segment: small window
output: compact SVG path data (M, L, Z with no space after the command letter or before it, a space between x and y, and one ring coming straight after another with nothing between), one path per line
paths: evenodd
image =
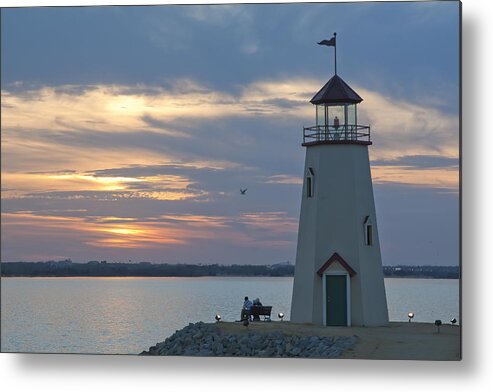
M372 224L371 220L369 216L367 216L364 221L364 233L365 245L369 246L373 245L373 231Z
M312 168L310 167L307 174L306 181L306 193L308 198L309 198L313 197L314 193L314 172Z
M373 244L372 237L372 225L367 225L366 228L366 244L370 246Z

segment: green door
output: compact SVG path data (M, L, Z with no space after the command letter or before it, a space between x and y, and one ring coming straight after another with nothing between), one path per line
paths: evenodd
M347 326L347 286L346 275L326 275L325 281L326 287L326 322L327 326Z

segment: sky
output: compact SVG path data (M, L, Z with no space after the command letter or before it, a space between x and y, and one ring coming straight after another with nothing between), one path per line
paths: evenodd
M371 125L373 144L369 149L383 264L459 265L459 4L455 1L393 3L323 3L27 8L1 9L1 261L73 260L88 261L248 264L270 264L295 259L305 151L301 145L303 126L315 125L315 111L309 100L333 74L333 49L315 44L337 32L337 73L364 98L358 109L359 123ZM240 195L239 188L249 188L245 195Z

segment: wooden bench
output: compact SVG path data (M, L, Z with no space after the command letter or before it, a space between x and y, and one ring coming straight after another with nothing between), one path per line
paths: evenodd
M263 320L266 321L270 321L271 317L272 306L253 306L250 311L250 316L252 316L254 320L260 320L260 316L263 316Z

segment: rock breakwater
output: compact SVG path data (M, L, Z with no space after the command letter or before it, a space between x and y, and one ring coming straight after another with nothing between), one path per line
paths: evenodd
M211 356L242 357L291 357L314 358L337 358L346 350L353 347L357 341L357 336L343 337L328 337L287 335L279 331L263 332L248 331L240 334L224 331L218 328L216 324L191 323L186 327L176 332L164 341L153 346L148 351L144 351L139 355L174 356L199 356L204 357Z

